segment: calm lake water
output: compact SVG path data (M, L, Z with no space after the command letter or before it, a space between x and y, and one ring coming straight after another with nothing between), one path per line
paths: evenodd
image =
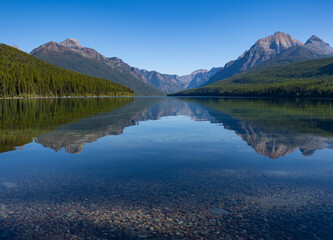
M210 98L103 98L99 99L60 99L0 100L0 239L209 239L332 239L333 231L333 101L327 100L226 99Z

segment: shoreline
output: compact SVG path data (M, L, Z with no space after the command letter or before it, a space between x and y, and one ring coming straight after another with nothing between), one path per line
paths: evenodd
M137 96L133 96L127 95L129 96L73 96L53 97L14 97L4 98L0 98L0 100L6 100L23 99L60 99L77 98L124 98L135 97Z
M204 98L235 99L290 99L298 99L319 100L333 100L333 96L332 98L326 97L317 97L319 98L313 97L266 97L244 96L177 96L173 95L149 96L135 96L125 95L123 96L69 96L55 97L57 96L51 97L15 97L1 98L0 96L0 100L13 100L34 99L63 99L84 98L148 98L146 97L153 98L165 98L163 97L170 98Z

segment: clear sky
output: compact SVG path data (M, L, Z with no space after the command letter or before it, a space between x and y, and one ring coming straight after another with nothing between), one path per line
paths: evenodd
M227 62L238 57L258 39L272 34L277 31L289 33L295 38L304 42L313 34L317 35L332 46L333 42L333 0L327 0L273 0L250 0L246 1L236 0L101 0L82 0L78 1L70 0L41 1L25 0L0 0L0 42L10 45L18 45L22 50L29 52L36 47L49 41L59 42L67 38L76 38L84 46L93 48L108 57L116 56L133 66L150 70L155 70L165 73L183 75L202 68L209 69L215 66L222 66Z

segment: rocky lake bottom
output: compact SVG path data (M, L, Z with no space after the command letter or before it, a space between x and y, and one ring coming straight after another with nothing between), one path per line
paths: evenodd
M67 175L42 175L38 178L10 183L3 180L0 193L0 239L138 239L142 238L157 239L330 239L333 233L333 201L332 182L312 181L300 181L296 175L281 179L281 172L269 172L265 173L240 169L236 170L216 169L193 169L189 170L175 169L152 177L140 176L141 172L131 175L108 172L108 177L102 173L94 177L73 176L69 179Z

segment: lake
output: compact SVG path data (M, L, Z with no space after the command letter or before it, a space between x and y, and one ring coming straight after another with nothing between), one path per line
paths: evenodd
M333 231L333 100L206 98L138 98L97 98L0 100L0 239L218 239L331 239Z

